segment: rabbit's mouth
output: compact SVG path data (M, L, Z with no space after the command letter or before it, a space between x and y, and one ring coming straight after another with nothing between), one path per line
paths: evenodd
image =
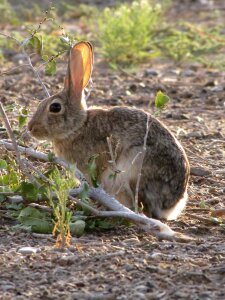
M50 136L49 135L47 131L43 128L40 130L39 128L35 128L34 126L31 128L29 128L29 131L32 136L39 140L46 139Z

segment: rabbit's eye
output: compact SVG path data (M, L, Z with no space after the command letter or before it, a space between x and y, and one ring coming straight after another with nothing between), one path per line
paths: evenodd
M54 103L52 103L49 108L49 111L55 113L57 113L61 111L61 104L56 102Z

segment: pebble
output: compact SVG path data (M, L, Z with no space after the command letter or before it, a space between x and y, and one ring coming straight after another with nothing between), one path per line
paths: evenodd
M146 293L148 291L148 287L144 285L140 285L135 287L135 291L139 293Z
M146 69L144 72L144 76L148 77L151 76L158 76L159 75L157 71L153 69Z
M185 71L181 72L181 76L186 77L191 77L195 75L195 72L194 71L189 69L190 70L183 70Z
M19 54L15 54L12 58L12 61L16 63L22 64L27 59L25 54L21 53L17 53Z
M191 167L190 171L191 175L199 176L201 177L211 175L212 172L206 169L199 167Z
M140 240L138 238L134 237L135 238L131 238L123 240L123 244L124 242L125 244L130 246L135 245L140 243Z
M187 138L202 138L203 136L204 135L200 132L191 132L185 135Z
M223 86L216 86L212 88L211 87L211 92L223 92L224 89Z
M15 288L15 284L10 282L2 281L0 286L0 290L4 292L6 292L7 291Z
M126 264L125 263L124 268L127 272L129 272L135 269L136 268L132 265L130 264Z
M139 300L143 300L147 299L147 296L143 293L137 292L132 295L133 298L131 299Z
M162 256L162 253L158 252L154 252L151 256L153 258L157 258Z
M112 300L116 299L115 295L113 294L109 294L93 293L85 292L87 293L77 292L75 293L74 293L67 298L65 299L72 300Z
M170 113L168 113L166 116L166 118L171 118L175 120L188 120L189 118L189 116L185 114L176 113L178 114Z
M40 249L39 248L31 247L22 247L18 249L17 252L22 254L27 255L40 252Z

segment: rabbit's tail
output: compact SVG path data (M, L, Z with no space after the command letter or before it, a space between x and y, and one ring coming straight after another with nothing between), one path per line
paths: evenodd
M171 220L175 220L181 213L184 209L185 208L188 197L187 191L186 191L183 196L172 208L160 210L161 211L157 211L157 217L160 219Z

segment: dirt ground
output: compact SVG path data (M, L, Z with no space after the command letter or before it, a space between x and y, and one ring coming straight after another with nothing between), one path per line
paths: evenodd
M11 231L12 224L1 216L0 223L0 298L5 300L12 299L96 299L168 299L225 300L225 228L214 222L210 216L210 210L224 208L225 200L225 71L204 68L196 63L177 65L171 61L157 59L154 63L144 65L133 75L123 72L113 72L97 57L93 76L94 88L89 99L89 105L127 105L153 111L153 99L158 90L164 91L173 99L160 118L176 135L186 150L192 170L189 188L189 199L186 210L176 221L168 222L172 229L192 237L192 241L185 243L161 241L143 232L135 226L129 227L121 226L112 230L85 234L82 238L73 240L72 246L63 253L53 247L54 241L53 236ZM3 103L9 103L19 99L33 101L34 97L43 98L43 91L30 71L18 70L0 80L0 96ZM225 4L221 1L208 1L207 5L200 4L205 1L175 1L169 12L169 18L178 16L183 19L210 23L219 21L210 17L213 9L219 8L222 17L225 18ZM52 94L61 88L66 67L65 63L61 63L57 76L43 78ZM32 246L39 249L38 253L24 255L16 251L22 246ZM16 64L16 53L12 65ZM4 65L2 71L9 67Z

